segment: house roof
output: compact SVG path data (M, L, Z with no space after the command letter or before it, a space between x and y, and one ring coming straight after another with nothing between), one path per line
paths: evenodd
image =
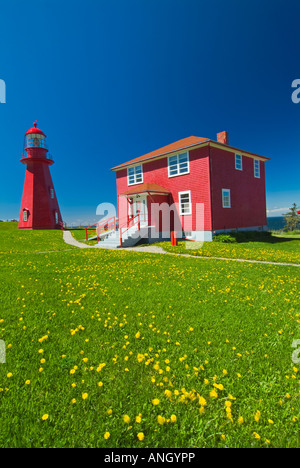
M119 165L112 168L112 170L117 170L127 166L133 164L147 160L159 156L190 147L205 141L210 141L206 138L191 136L186 138L182 139L153 151L141 156Z
M182 139L151 152L145 154L141 156L116 166L110 169L116 171L135 164L146 161L156 158L166 156L171 153L182 150L197 146L203 143L210 143L214 146L217 146L226 149L243 153L253 157L257 157L263 160L269 160L269 158L248 151L242 150L226 144L206 138L193 136L192 136Z
M163 187L153 183L144 183L133 187L125 192L124 192L119 195L131 195L143 193L147 192L163 194L169 194L170 192L169 190Z

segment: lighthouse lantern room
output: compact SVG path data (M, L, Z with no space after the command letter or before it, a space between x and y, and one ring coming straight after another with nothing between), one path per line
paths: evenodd
M38 128L35 121L32 127L26 132L24 140L24 147L21 161L26 167L25 178L19 222L19 229L62 229L63 225L60 211L53 184L49 168L54 162L49 154L46 140L46 136L43 131Z

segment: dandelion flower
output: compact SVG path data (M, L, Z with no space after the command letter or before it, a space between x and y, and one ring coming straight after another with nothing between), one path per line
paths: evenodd
M143 432L139 432L137 435L137 436L140 441L144 440L144 436L145 437Z
M171 422L174 423L177 421L177 416L173 414L172 414L170 418Z
M128 415L124 415L123 417L123 421L127 424L129 424L130 420L130 417Z
M108 440L106 439L110 438L110 433L109 432L105 432L104 437L104 439Z
M48 414L44 414L42 417L42 420L45 421L49 418L49 415Z
M156 398L152 400L152 404L155 406L159 405L160 401L160 400Z
M82 393L82 399L85 400L88 398L88 393Z
M206 406L207 402L206 403L205 397L204 399L201 395L199 398L199 404L202 406Z
M158 424L159 423L161 425L163 425L165 422L166 421L165 418L160 415L157 417Z
M261 414L259 410L257 410L254 416L255 421L258 422L259 422Z

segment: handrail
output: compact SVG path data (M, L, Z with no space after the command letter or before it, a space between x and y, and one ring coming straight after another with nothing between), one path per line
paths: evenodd
M111 230L116 230L118 222L118 218L117 220L115 216L112 217L106 220L101 224L98 224L97 228L96 229L98 237L101 233ZM112 220L111 222L109 221Z
M94 227L94 226L97 226L98 223L97 223L95 224L94 224L85 228L86 237L86 241L88 241L88 230ZM97 229L96 227L95 227L95 228L91 230L93 231Z
M133 217L129 222L130 223L136 218L138 218L138 221L134 223L130 226L127 225L127 224L121 227L120 228L120 244L121 248L123 246L123 242L122 238L123 234L136 224L138 224L138 229L140 232L140 215L139 213ZM122 230L123 230L126 225L126 228L124 232L122 234Z
M118 222L118 218L117 220L115 216L113 216L100 224L99 222L85 228L86 236L86 240L88 240L88 232L95 231L96 231L97 237L97 242L99 242L99 236L102 232L106 232L108 229L109 231L108 226L111 226L112 229L116 230L116 229ZM110 220L114 220L111 223Z

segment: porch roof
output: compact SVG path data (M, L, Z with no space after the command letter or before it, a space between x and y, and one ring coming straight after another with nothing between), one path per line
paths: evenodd
M153 183L144 183L133 187L125 192L121 193L120 196L127 196L144 193L154 193L167 195L171 192L167 189L163 187Z

